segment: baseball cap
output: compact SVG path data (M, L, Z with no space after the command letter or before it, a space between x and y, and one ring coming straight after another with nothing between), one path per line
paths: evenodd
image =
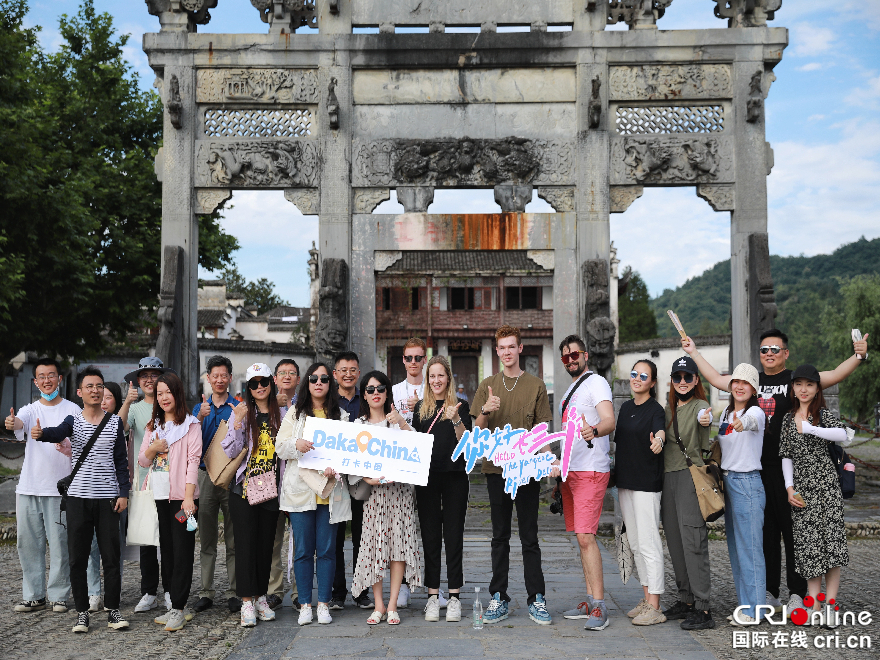
M272 377L272 373L268 365L261 363L254 363L247 369L246 376L246 380L249 381L253 378L260 377Z
M730 376L729 385L732 380L742 380L752 385L757 394L759 387L759 375L757 370L753 365L746 363L741 363L735 368L733 373Z
M816 367L809 364L805 364L797 367L797 368L792 374L792 381L799 379L805 379L819 383L820 381L820 376Z
M147 356L141 359L136 370L133 371L126 374L124 378L125 382L136 382L141 372L148 370L163 373L174 371L169 368L164 368L164 363L160 358Z
M698 374L698 368L696 363L689 355L685 355L674 361L670 373L683 372L693 374Z

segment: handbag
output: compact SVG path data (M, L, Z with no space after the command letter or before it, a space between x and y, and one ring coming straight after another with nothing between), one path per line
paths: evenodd
M355 484L348 484L348 490L351 498L360 501L366 501L370 498L373 486L365 482L363 478Z
M278 497L276 474L276 467L273 466L271 470L262 474L247 477L246 486L246 494L248 502L251 506L255 506L259 504Z
M133 490L129 495L129 504L128 525L125 544L133 546L159 546L159 526L157 509L153 492L150 487L152 468L148 474L144 490Z
M90 451L108 422L112 415L105 414L101 421L84 447L77 462L70 474L57 481L57 488L61 497L60 507L60 511L66 511L66 502L68 490L75 476L81 467Z
M209 477L214 485L227 490L247 452L247 447L244 447L237 457L231 459L225 452L222 443L228 432L228 422L224 419L219 425L204 456L205 467Z
M712 522L724 515L724 506L723 483L720 467L711 461L702 466L695 466L687 454L685 447L679 435L677 414L673 418L675 436L680 449L685 457L686 463L691 474L703 519L707 522Z

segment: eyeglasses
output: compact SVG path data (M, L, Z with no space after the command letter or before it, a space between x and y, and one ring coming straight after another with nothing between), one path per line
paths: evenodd
M231 380L231 375L227 373L222 373L220 374L216 374L210 375L209 373L208 377L210 380L221 381Z
M365 392L371 395L375 392L382 394L386 392L386 385L371 386L373 385L365 387Z
M672 382L677 384L682 382L683 379L685 383L690 384L694 379L694 374L677 372L671 375Z
M34 379L38 382L44 382L58 379L58 373L51 373L47 375L42 374Z
M273 380L269 377L261 377L260 379L252 378L248 383L248 388L251 390L255 390L261 387L270 387Z
M353 368L345 368L337 369L333 370L343 375L349 374L353 375L356 374L359 370L359 368L355 367Z
M309 383L314 384L318 383L319 379L322 384L326 384L330 382L330 377L325 374L319 375L315 374L309 375Z
M278 377L285 377L289 376L294 377L298 377L298 372L292 371L280 371L276 373L277 378Z
M93 384L82 387L83 390L90 393L95 392L102 392L106 387L102 384Z
M150 374L142 374L138 376L139 381L140 380L142 379L148 381L157 381L160 376L160 374L152 373Z
M571 361L578 361L580 354L585 354L588 352L584 350L576 350L569 353L561 355L561 360L564 365L568 365Z
M415 360L416 363L420 363L425 359L425 355L404 355L403 358L405 362L409 363Z
M784 349L777 345L765 345L760 347L760 354L765 355L771 352L774 356L778 354Z
M630 374L630 378L634 380L638 378L643 382L647 382L649 379L649 374L642 372L643 373L636 372L634 369Z

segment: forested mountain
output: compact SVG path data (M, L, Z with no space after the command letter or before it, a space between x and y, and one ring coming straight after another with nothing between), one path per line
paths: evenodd
M801 256L789 257L771 256L771 269L779 312L775 324L790 336L793 363L811 362L821 369L835 366L840 360L828 350L829 343L822 333L822 316L842 304L840 293L841 281L858 275L880 274L880 238L869 240L863 239L843 245L830 254L809 257ZM649 303L657 319L657 331L660 336L675 336L675 331L665 311L672 308L679 316L685 328L690 335L724 333L730 331L730 261L726 259L674 290L668 289Z

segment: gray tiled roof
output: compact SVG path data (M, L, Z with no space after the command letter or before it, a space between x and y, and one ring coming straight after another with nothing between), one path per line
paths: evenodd
M197 323L199 328L204 327L224 327L227 321L227 315L225 310L207 309L198 309Z
M448 272L469 272L478 273L491 272L506 273L519 271L524 272L542 273L547 271L527 256L527 250L463 250L461 251L404 251L401 258L384 272L420 272L425 273Z

